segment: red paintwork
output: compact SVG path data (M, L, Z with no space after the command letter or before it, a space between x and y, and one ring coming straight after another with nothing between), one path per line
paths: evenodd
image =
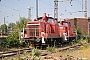
M60 35L61 37L63 33L66 33L66 36L76 36L75 32L74 34L73 32L73 28L71 28L70 23L71 22L67 22L64 20L65 21L60 21L60 27L59 25L60 31Z
M73 33L73 29L71 28L70 23L65 21L60 21L59 23L56 23L57 22L57 19L55 19L51 17L48 17L46 16L46 13L42 17L39 17L40 18L34 19L34 21L27 22L27 24L32 24L32 25L26 25L26 35L27 37L26 38L33 38L33 37L36 37L36 38L41 38L41 32L44 32L45 34L44 34L44 37L48 38L48 37L62 37L62 35L63 33L66 33L66 36L75 36L75 34ZM31 35L29 35L30 34L30 32L34 32L35 29L32 29L33 28L35 27L36 28L38 29L37 32L38 32L38 36L35 36L35 34L33 35L33 33L31 33ZM32 31L28 29L32 29ZM36 26L34 25L33 24L36 24ZM33 36L31 36L32 34ZM33 27L33 26L35 26ZM49 20L50 19L50 20ZM49 21L50 21L50 22ZM39 24L39 25L38 24ZM66 24L66 25L65 24Z

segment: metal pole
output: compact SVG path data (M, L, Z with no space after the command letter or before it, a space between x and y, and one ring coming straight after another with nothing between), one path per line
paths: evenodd
M28 7L28 19L31 20L31 7Z
M58 0L54 0L54 18L57 18L58 20Z
M4 35L5 33L5 16L4 18Z
M85 15L83 16L87 17L87 0L85 0Z
M36 0L36 18L38 18L38 0Z
M83 0L82 1L82 13L83 11Z

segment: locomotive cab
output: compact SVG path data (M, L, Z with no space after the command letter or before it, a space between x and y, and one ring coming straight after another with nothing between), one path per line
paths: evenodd
M65 19L64 21L60 21L59 24L60 32L60 36L64 39L62 40L68 41L73 39L71 38L75 38L76 34L74 32L72 27L71 29L71 25L69 21L68 23Z

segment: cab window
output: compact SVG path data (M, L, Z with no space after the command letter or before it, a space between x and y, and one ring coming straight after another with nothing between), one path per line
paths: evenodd
M49 17L47 22L54 22L53 19L50 18Z
M40 22L43 20L41 19L37 20Z
M63 22L63 26L67 26L69 25L65 22Z

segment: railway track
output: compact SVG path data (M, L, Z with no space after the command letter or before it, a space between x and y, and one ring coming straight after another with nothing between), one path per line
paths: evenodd
M83 44L78 44L73 46L63 47L64 48L59 48L58 51L61 51L70 49L79 48L77 47L82 46L87 44L89 43L81 43Z
M24 51L31 52L31 48L25 48L21 49L14 49L14 50L12 49L8 50L10 51L0 52L0 58L8 57L16 55L19 53L19 54L23 54Z
M14 50L16 49L12 50L14 49L11 50L11 49L8 51L4 52L0 52L0 59L5 57L9 57L12 56L17 55L17 53L23 54L24 51L31 52L31 48L24 48L22 49L18 49ZM61 48L58 48L57 51L58 52L65 50L66 50L78 47L89 43L82 43L84 44L79 44L72 46L65 47ZM48 55L47 53L42 52L41 56Z

